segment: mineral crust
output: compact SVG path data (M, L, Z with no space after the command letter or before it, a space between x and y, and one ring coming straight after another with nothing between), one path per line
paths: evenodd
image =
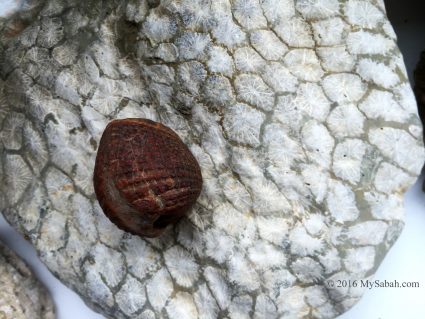
M34 276L32 272L24 262L15 254L0 242L0 318L5 319L55 319L55 313L52 301L47 291L42 285Z
M334 318L356 304L365 288L328 286L328 281L370 279L403 228L403 193L415 182L424 161L422 130L413 93L382 0L166 0L156 1L138 0L112 1L47 0L36 17L18 35L2 35L0 42L0 181L0 206L8 221L32 241L45 264L59 279L79 293L90 306L110 318ZM158 239L142 239L123 232L106 219L93 195L92 172L100 136L110 119L142 117L163 123L177 132L200 163L204 181L203 190L192 214Z

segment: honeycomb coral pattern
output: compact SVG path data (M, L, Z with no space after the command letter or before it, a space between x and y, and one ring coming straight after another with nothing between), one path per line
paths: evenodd
M424 159L422 128L393 30L387 19L383 0L142 0L110 1L48 0L38 15L19 35L2 34L0 49L0 151L0 207L9 221L32 241L44 262L54 274L80 294L90 306L111 318L241 319L246 318L333 318L358 302L365 288L328 286L327 281L370 279L403 227L402 193L416 180ZM95 156L101 133L110 119L140 117L158 121L174 129L190 148L201 165L205 186L190 216L158 239L142 239L122 232L104 216L94 196L92 177Z

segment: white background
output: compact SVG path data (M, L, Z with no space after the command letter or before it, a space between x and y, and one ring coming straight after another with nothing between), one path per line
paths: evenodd
M405 196L406 225L399 239L387 255L376 274L375 279L391 281L397 280L400 282L407 281L420 283L420 288L374 288L366 292L360 302L355 305L351 310L339 317L339 319L398 319L402 318L411 319L425 318L425 195L422 191L423 176ZM0 240L17 252L28 264L33 270L38 278L46 285L54 300L56 307L58 319L99 319L104 318L86 307L79 297L56 279L39 260L32 246L12 229L0 215ZM402 1L392 0L386 0L389 15L399 37L399 45L404 55L410 77L419 57L419 52L425 49L425 13L420 7L421 1L406 0ZM4 10L3 5L9 1L0 0L0 10Z

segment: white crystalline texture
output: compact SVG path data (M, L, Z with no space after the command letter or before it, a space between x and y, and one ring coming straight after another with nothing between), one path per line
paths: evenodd
M282 252L281 252L271 245L261 241L258 241L254 246L249 249L248 253L248 257L252 262L259 269L267 269L274 266L279 266L285 262L285 257Z
M153 11L146 19L143 24L142 31L144 35L148 37L151 42L156 43L164 42L169 39L174 38L173 37L177 30L177 26L175 21L170 17L165 15L161 15L157 12Z
M232 303L229 308L229 314L231 319L239 319L237 318L245 319L249 319L250 317L249 312L250 314L250 310L252 307L252 298L247 295L243 295L245 296L237 297L233 298Z
M316 82L320 80L324 73L324 72L320 65L319 60L317 56L313 50L303 49L294 49L287 53L284 59L285 64L291 72L301 80L312 82Z
M242 47L244 48L237 49L234 54L235 65L237 70L241 72L257 72L263 68L265 63L263 59L254 49L247 47Z
M173 286L170 275L168 274L167 270L163 269L158 271L147 284L146 287L148 298L154 310L160 311L165 305L173 290Z
M269 297L264 294L257 296L254 317L256 319L264 318L268 318L272 319L277 317L276 312L276 307Z
M25 121L25 116L20 113L10 113L4 121L3 125L3 129L1 133L1 139L3 144L5 148L12 150L19 150L22 146L22 133Z
M370 130L369 136L370 142L374 145L376 145L383 155L391 159L402 168L414 174L420 170L423 164L423 160L424 150L411 135L406 132L406 131L389 127L382 127ZM404 152L403 149L408 149L410 152Z
M372 33L371 32L360 30L362 31L358 31L352 32L347 36L347 44L350 52L356 54L385 54L396 46L391 39L388 39L385 35Z
M308 19L321 18L328 18L333 16L337 14L339 10L340 6L340 2L337 0L298 0L296 3L296 7L301 13L304 17Z
M309 235L305 229L301 226L296 226L292 231L289 237L291 248L291 252L296 255L302 256L313 255L321 251L323 247L323 241L319 238L313 237Z
M355 136L359 136L364 133L364 124L365 118L362 114L357 108L354 104L348 104L334 108L328 118L328 124L331 130L336 137Z
M376 90L372 90L369 94L367 98L359 105L360 109L371 119L381 119L387 121L396 121L401 120L406 121L410 116L410 114L404 110L401 106L394 98L393 94L385 91ZM385 108L379 107L381 105L385 105Z
M195 304L192 297L189 293L185 292L179 292L168 304L166 308L168 316L171 318L194 319L198 318L198 312Z
M105 280L105 284L112 288L118 286L121 282L125 274L124 259L121 252L114 251L113 249L109 248L102 244L97 244L99 245L94 246L90 254L94 261L98 261L94 264L91 264L90 261L85 265L85 269L87 273L95 272L99 273Z
M265 115L258 111L244 104L235 104L229 111L225 116L223 125L228 135L230 140L244 144L248 144L254 146L260 146L260 132L261 126L265 118Z
M174 246L168 250L164 254L165 262L172 276L177 283L182 286L185 287L191 286L198 277L198 266L186 250L184 250L178 246Z
M261 237L266 240L277 245L283 245L284 240L287 236L288 230L288 226L283 218L268 218L262 217L257 219L257 223L259 232Z
M217 44L221 44L227 47L232 48L246 42L246 35L244 31L236 24L234 22L231 17L222 16L217 22L217 26L211 31L216 40Z
M329 113L331 102L328 100L323 92L323 89L319 85L312 83L304 83L300 84L296 93L296 97L293 103L298 108L303 111L304 115L311 117L320 121L324 121L327 117Z
M235 0L233 4L233 14L236 19L241 25L244 28L248 30L258 28L266 27L267 22L262 12L259 2L255 0Z
M116 297L122 311L129 316L137 311L144 306L146 300L144 286L138 281L134 278L130 277L121 288Z
M278 167L287 168L293 165L296 160L302 160L305 158L305 154L300 144L296 141L290 138L285 130L281 125L277 124L271 124L266 126L264 133L263 143L268 147L269 153L268 159L273 165Z
M290 73L288 69L281 63L277 62L272 62L264 66L263 75L263 80L272 88L278 93L289 92L295 92L297 87L298 81L296 77Z
M306 123L302 130L302 141L303 145L307 152L309 158L311 162L315 163L323 167L329 167L331 163L331 153L334 146L334 140L327 129L324 125L312 120Z
M226 280L223 275L219 270L212 267L206 267L204 274L209 287L218 303L220 309L224 310L228 308L230 301L230 290L227 284Z
M256 272L251 266L250 262L241 254L234 254L228 263L229 267L229 273L228 275L230 282L238 286L241 291L252 291L258 289L260 286L260 278Z
M363 157L366 151L366 145L361 140L355 139L347 139L343 142L338 144L335 149L334 154L334 159L333 168L335 175L339 177L344 180L348 181L352 183L358 183L361 178L361 168Z
M234 71L234 66L233 61L231 57L223 48L214 46L210 49L209 54L209 58L207 64L210 71L216 73L221 73L227 76L231 76Z
M108 317L120 319L199 318L203 319L280 318L334 318L352 306L361 297L363 289L327 288L326 279L357 280L371 277L403 228L403 195L419 175L425 156L416 104L397 45L395 34L386 16L383 1L357 0L253 0L108 1L92 0L88 6L75 1L28 0L14 19L2 19L0 25L0 206L7 220L31 240L42 259L55 275L79 293L88 304ZM188 216L157 239L137 238L116 227L102 212L93 190L93 169L101 135L110 120L134 117L151 119L169 126L183 139L201 166L204 190Z
M394 86L400 82L400 78L395 71L391 69L391 67L383 63L375 61L371 59L363 59L358 62L357 71L362 78L367 81L370 81L383 88L388 89Z
M319 45L324 46L332 46L344 44L345 35L348 31L349 27L340 17L334 17L336 18L331 18L323 20L312 22L312 26L315 39Z
M348 238L356 245L378 245L383 239L389 226L385 222L379 221L369 221L362 223L358 224L349 228L348 233Z
M306 305L304 292L302 288L296 286L290 288L286 291L285 298L282 294L278 299L278 309L281 314L282 312L284 316L290 318L297 318L298 316L302 317L306 316L309 312L310 307Z
M366 85L360 80L359 76L347 73L341 73L339 74L333 74L325 77L322 84L324 88L325 92L330 99L335 102L342 103L355 102L361 99L364 94L366 90Z
M182 61L195 59L201 60L205 60L204 56L206 49L210 43L210 37L201 33L191 32L185 32L181 37L176 40L176 43L179 50L180 58Z
M287 18L294 16L295 12L295 5L293 0L265 0L260 2L263 11L269 23L275 24Z
M236 78L235 82L235 86L237 93L237 97L243 101L251 104L257 107L266 111L270 111L273 107L274 101L274 93L272 89L266 85L262 79L259 76L255 75L242 74Z
M56 318L53 303L47 291L37 279L29 268L20 258L0 242L0 284L1 288L0 293L0 315L4 318L24 319L28 318L41 319L52 319Z
M265 59L270 60L280 60L288 50L287 46L279 40L279 38L271 31L260 30L262 31L251 32L251 42L253 46Z
M383 21L384 17L384 13L368 1L362 0L350 0L345 3L344 10L345 15L349 22L353 25L362 27L367 28L372 28L376 27L379 23Z
M319 263L308 257L304 257L298 259L292 263L291 268L299 280L304 283L311 283L315 282L320 281L323 275L323 271L322 267Z
M297 18L293 18L280 20L280 23L275 26L274 30L279 37L287 44L292 47L314 47L314 42L311 33L309 24L301 18Z
M344 259L345 265L348 271L355 273L365 273L371 269L374 265L375 251L373 247L368 246L364 247L353 249L355 248L347 250L347 255Z
M347 52L345 47L339 46L340 47L328 48L319 48L318 53L319 57L323 60L323 66L326 71L337 72L347 72L351 71L354 66L354 58Z
M198 313L200 319L212 319L216 318L219 310L218 307L217 303L212 296L206 284L203 284L198 290L194 297L196 305L198 309L202 309L203 311L202 313Z
M376 190L386 193L397 192L404 192L403 186L407 184L413 178L402 170L395 166L385 162L382 162L378 169L376 173L375 183Z
M359 215L359 211L356 205L355 196L354 192L346 185L340 182L335 181L330 186L330 191L328 195L327 201L327 205L330 212L334 218L336 222L340 222L353 221L357 219Z

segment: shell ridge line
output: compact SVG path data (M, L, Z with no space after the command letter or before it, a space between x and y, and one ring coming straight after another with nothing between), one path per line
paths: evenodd
M121 229L140 236L155 237L161 234L169 223L175 223L187 213L196 201L202 189L202 179L201 170L194 156L176 133L162 124L142 119L121 119L115 120L108 124L102 136L96 158L95 173L94 182L96 195L102 208Z

